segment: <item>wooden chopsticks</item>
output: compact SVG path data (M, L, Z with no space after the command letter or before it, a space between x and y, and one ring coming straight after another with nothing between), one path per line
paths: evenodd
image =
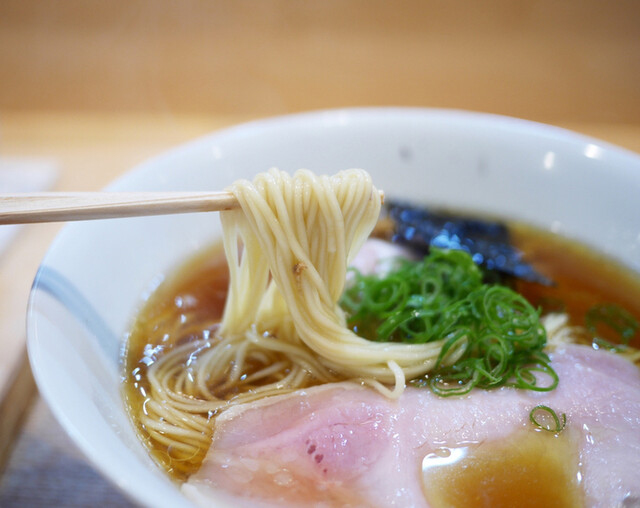
M46 192L48 193L0 194L0 224L17 224L85 220L199 212L228 210L237 207L238 203L234 195L228 192Z

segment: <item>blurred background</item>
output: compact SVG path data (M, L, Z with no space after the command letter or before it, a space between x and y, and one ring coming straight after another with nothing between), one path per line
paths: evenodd
M47 1L2 0L0 4L0 109L12 111L83 111L205 115L210 114L265 116L319 108L373 105L407 105L470 109L510 115L548 122L577 121L635 122L640 110L640 4L635 0L532 1L490 0L484 2L432 0L326 0L311 2L279 0L225 0L199 1L139 0L100 2L83 0Z
M188 139L246 120L315 109L360 106L414 106L463 109L514 116L566 127L640 152L640 2L636 0L488 0L481 2L470 0L329 0L307 1L275 0L113 0L105 3L94 0L0 0L0 191L31 190L97 190L143 160ZM68 441L37 393L26 362L24 318L29 289L39 262L61 225L51 224L23 227L0 245L0 393L0 506L92 506L100 503L126 507L129 503L97 474Z

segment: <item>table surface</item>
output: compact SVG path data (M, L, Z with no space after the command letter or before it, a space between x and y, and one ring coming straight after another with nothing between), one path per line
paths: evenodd
M51 113L0 113L0 155L5 156L48 158L57 163L59 172L56 190L97 190L138 163L175 145L206 133L250 119L245 116L170 116ZM4 469L0 474L0 506L92 506L107 503L112 506L127 506L131 504L119 491L100 476L73 445L39 396L34 393L19 427L9 440L11 447ZM17 378L25 388L18 395L22 401L28 399L29 373L26 369L24 317L29 290L39 262L61 225L55 224L25 225L8 250L0 259L0 289L3 295L12 295L0 302L0 347L2 351L0 363L0 395L6 396L6 390ZM640 124L565 123L562 126L640 153ZM0 417L0 438L2 433L2 413Z

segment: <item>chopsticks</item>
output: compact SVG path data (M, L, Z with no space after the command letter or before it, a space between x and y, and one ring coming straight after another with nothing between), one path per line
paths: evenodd
M132 217L229 210L240 206L232 193L224 191L215 192L57 192L0 194L0 225L69 221ZM384 193L380 191L380 198L384 203Z
M235 196L228 192L47 192L39 193L0 194L0 224L19 224L116 218L228 210L239 206Z

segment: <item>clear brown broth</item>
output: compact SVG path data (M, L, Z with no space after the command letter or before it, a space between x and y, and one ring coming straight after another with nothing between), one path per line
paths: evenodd
M197 338L197 333L186 336L172 336L166 332L176 320L187 319L204 328L211 329L211 323L221 319L227 291L228 275L225 258L220 246L214 246L193 257L162 283L149 298L138 315L130 335L124 358L125 377L124 386L124 398L132 420L141 438L156 461L175 480L182 481L197 470L207 450L202 450L188 468L177 467L166 448L150 440L136 415L141 413L149 388L145 375L149 358L148 349L160 346L166 351L173 346ZM637 274L586 248L555 235L520 226L513 226L513 243L525 253L527 259L540 271L556 281L556 286L550 287L518 281L515 288L535 305L549 306L549 302L562 301L572 325L584 325L585 312L595 304L615 303L623 307L640 321L640 278ZM540 450L534 446L529 446L530 452L508 455L508 448L496 446L494 453L484 454L473 460L483 474L472 476L464 482L469 493L491 479L492 464L500 464L495 459L496 455L525 469ZM532 481L529 473L520 480L516 478L506 488L496 484L504 506L517 505L525 481ZM566 475L557 474L547 481L554 487L549 492L572 489L565 479ZM632 345L640 348L640 334L636 333ZM505 470L500 467L494 467L497 476ZM445 475L442 482L453 481ZM469 504L453 504L449 506L466 506Z
M568 430L558 434L542 431L522 430L502 441L480 444L445 451L449 453L462 452L462 457L443 466L429 466L430 455L423 460L423 490L426 498L432 508L533 508L543 507L566 508L580 508L584 503L579 477L579 459L576 440Z
M570 316L570 324L577 326L585 326L585 316L593 306L603 304L616 304L629 312L635 317L636 321L640 320L640 275L580 244L550 233L541 232L526 226L514 225L512 229L513 243L525 253L526 257L537 269L555 282L555 286L549 287L518 280L515 284L516 290L522 294L535 306L541 307L545 311L554 311L560 302L562 309ZM611 330L605 329L599 330L601 337L613 343L619 343L619 337ZM636 332L630 343L633 347L640 348L640 333Z

